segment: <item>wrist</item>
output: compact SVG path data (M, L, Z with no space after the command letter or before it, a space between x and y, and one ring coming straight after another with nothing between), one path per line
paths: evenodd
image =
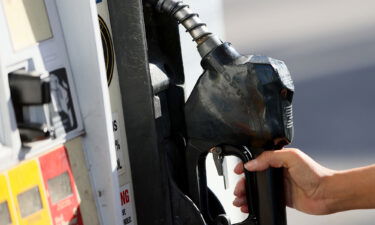
M325 210L326 210L325 214L331 214L341 211L343 210L339 208L342 206L341 201L343 200L342 191L346 192L347 191L345 186L342 181L343 175L343 171L331 171L331 173L326 175L322 178L322 185L323 189L322 193L322 198L325 206Z
M339 204L336 199L337 196L335 195L337 180L340 173L340 171L330 170L332 169L329 169L325 168L320 171L319 178L319 185L313 196L314 201L319 202L318 206L319 204L318 210L313 214L320 215L325 215L330 214L336 212L337 205L339 205Z
M313 178L313 184L315 187L311 193L306 195L308 195L309 203L305 205L309 207L302 207L294 206L299 210L306 213L316 215L325 215L333 213L336 204L332 197L332 193L334 192L333 187L335 177L338 171L331 170L327 168L322 167L318 164L319 169L315 170L315 181Z

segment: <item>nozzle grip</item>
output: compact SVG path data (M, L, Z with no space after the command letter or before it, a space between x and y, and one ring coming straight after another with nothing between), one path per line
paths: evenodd
M250 172L244 169L246 191L246 195L249 211L249 217L244 221L234 225L247 225L251 224L264 225L287 225L286 217L283 176L283 168L271 168L261 172ZM245 147L235 147L227 145L222 147L225 156L233 155L238 157L245 163L254 158L253 155L249 149Z

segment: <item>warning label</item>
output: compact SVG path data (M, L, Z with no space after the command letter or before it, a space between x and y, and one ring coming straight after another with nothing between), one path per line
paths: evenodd
M120 188L120 193L121 209L121 213L122 217L123 225L133 225L134 223L134 219L132 205L132 200L130 194L130 186L131 185L127 184L121 187Z

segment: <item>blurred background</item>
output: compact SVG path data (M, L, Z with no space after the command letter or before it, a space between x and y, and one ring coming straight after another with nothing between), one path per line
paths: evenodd
M186 0L207 24L211 30L230 42L243 54L256 54L265 55L285 61L295 82L296 89L294 103L295 138L292 146L299 148L323 165L333 169L347 169L375 163L375 148L372 141L375 140L375 1L369 0L318 0L314 1L298 0L264 0L260 1L250 0ZM341 225L375 225L375 210L357 210L325 216L310 216L288 208L288 225L314 225L318 224ZM187 35L181 34L186 76L186 90L191 90L201 70L199 66L199 57L196 53L195 46ZM231 189L223 191L221 179L217 177L214 168L208 176L210 184L222 201L233 220L240 220L244 217L230 206L233 199L232 193L237 177L230 175ZM236 160L228 161L230 171ZM212 162L207 162L212 166Z

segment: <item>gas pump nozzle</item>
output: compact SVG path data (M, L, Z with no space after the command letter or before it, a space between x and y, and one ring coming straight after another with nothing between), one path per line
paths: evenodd
M205 70L196 85L185 106L185 114L188 136L187 154L190 190L191 196L201 209L207 211L206 218L215 217L209 213L209 203L207 203L205 193L207 189L204 158L212 148L220 148L220 156L234 155L242 159L244 163L256 157L264 151L279 149L291 142L293 130L292 113L292 105L293 87L288 70L282 62L265 57L255 56L241 56L227 43L223 43L203 58L202 65ZM250 214L245 224L274 225L286 225L286 220L282 173L282 169L270 169L264 172L252 173L245 171L246 180L247 200L249 207Z
M172 15L186 28L198 45L198 50L202 58L201 64L204 70L187 101L185 107L185 116L187 127L187 147L186 152L189 187L189 196L199 208L208 224L232 224L225 216L213 214L208 197L208 192L205 168L205 158L210 151L216 153L217 163L225 156L232 155L239 157L244 163L256 157L264 151L279 149L291 142L293 134L292 100L294 91L294 86L289 72L283 61L261 56L246 56L239 54L228 42L223 42L217 37L208 31L205 24L201 22L197 14L193 13L188 6L177 0L160 0L155 3L157 8ZM247 201L250 213L247 219L239 224L248 225L286 225L286 219L282 169L268 169L267 171L254 173L245 171L247 196Z

